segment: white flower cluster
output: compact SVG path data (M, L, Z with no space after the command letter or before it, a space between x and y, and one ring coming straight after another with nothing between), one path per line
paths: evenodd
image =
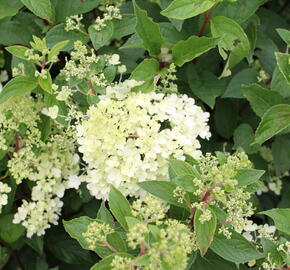
M270 226L267 224L262 225L258 225L252 221L251 220L247 220L247 222L243 229L243 233L242 234L248 241L252 241L254 242L258 239L260 239L265 238L273 241L275 238L274 236L276 231L276 227L274 226Z
M79 159L74 152L74 146L67 137L55 136L53 141L48 143L43 147L42 152L39 156L34 158L35 159L33 168L29 172L28 179L36 182L32 189L31 197L31 201L23 200L14 217L13 223L21 223L27 230L27 237L30 237L35 234L39 236L44 234L46 229L50 228L51 224L57 224L63 203L61 199L64 195L65 190L68 188L74 187L78 188L81 180L77 175L79 171ZM76 179L76 177L79 183L70 183Z
M7 184L0 182L0 213L1 215L2 207L8 203L8 196L7 194L11 192L11 189Z
M82 25L81 20L83 19L83 15L72 15L74 16L70 16L66 18L65 29L65 31L70 32L68 31L81 30Z
M99 15L96 19L94 27L96 31L101 31L102 29L106 27L108 21L110 21L114 19L122 19L122 14L121 16L120 10L117 6L109 5L110 6L106 6L104 11L105 11L103 18L99 17Z
M86 178L87 186L93 196L100 199L107 199L111 183L119 189L126 195L141 196L141 191L135 183L149 180L157 180L168 179L167 160L171 155L179 159L185 159L185 153L196 158L201 156L199 138L209 138L210 134L207 122L210 115L195 105L195 100L184 95L168 95L153 93L129 93L124 100L103 99L95 106L90 107L85 120L77 128L77 134L80 152L83 153L83 158L87 165L87 174Z

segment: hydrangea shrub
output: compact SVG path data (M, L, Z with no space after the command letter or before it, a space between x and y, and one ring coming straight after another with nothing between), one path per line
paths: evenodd
M290 187L289 180L290 158L290 68L289 48L290 44L289 17L290 6L287 0L17 0L0 0L0 270L192 270L224 269L283 270L290 269Z

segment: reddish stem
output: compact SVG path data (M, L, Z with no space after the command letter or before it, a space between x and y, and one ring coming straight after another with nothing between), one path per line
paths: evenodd
M221 226L223 225L232 224L230 222L219 222L216 224Z
M19 152L20 148L20 141L19 134L16 132L14 136L15 140L15 152Z
M214 197L212 196L211 195L212 189L208 189L205 193L201 200L201 202L205 203L210 199Z
M190 231L193 231L194 225L194 218L196 210L196 208L193 208L192 211L192 216L190 220L189 225Z
M138 257L146 254L148 252L144 251L146 250L146 246L144 245L142 245L140 251L138 255Z
M206 28L210 20L211 15L215 7L214 5L208 12L204 14L204 18L203 23L200 30L198 35L199 37L204 35Z
M112 252L117 253L118 253L118 250L117 250L107 242L104 242L103 245L109 248Z
M272 78L270 78L265 81L265 85L269 86L271 84L272 80Z

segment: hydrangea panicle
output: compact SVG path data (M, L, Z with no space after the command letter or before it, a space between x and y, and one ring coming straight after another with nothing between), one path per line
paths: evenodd
M175 94L168 95L152 93L129 93L121 100L104 98L95 106L90 107L84 120L77 128L77 134L80 152L83 153L83 158L87 165L87 186L93 196L97 198L107 199L111 183L120 189L125 195L140 196L142 192L135 183L143 181L168 179L167 160L171 155L179 159L185 159L185 154L191 155L196 158L201 157L199 138L209 138L210 134L207 124L210 115L194 104L195 100L184 95L179 96Z

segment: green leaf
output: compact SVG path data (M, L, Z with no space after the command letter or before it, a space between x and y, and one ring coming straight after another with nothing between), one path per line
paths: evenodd
M288 46L290 46L290 31L286 29L283 29L279 28L277 29L276 29L281 38L283 39Z
M279 51L278 47L277 46L274 42L273 40L266 36L260 35L258 35L258 37L256 47L260 49L255 51L255 56L258 57L263 69L269 74L272 74L276 66L276 63L275 52Z
M253 84L249 85L243 85L242 87L242 91L244 95L250 103L252 108L257 115L261 117L262 117L267 110L273 106L279 104L284 103L284 98L278 93L264 88L257 84Z
M277 64L280 70L284 76L288 83L289 85L290 83L290 54L276 53L275 54L277 62Z
M20 1L21 0L4 0L0 1L0 19L2 19L6 17L11 17L17 14L20 8L24 6L23 5ZM0 264L1 266L1 262Z
M153 59L144 59L133 71L131 74L130 79L134 79L138 81L145 81L142 85L134 87L135 92L136 91L149 92L153 90L154 88L154 79L156 75L160 72L159 69L160 64L157 60Z
M98 31L95 29L94 25L91 25L88 30L92 43L95 49L97 50L107 44L110 40L111 39L114 32L114 26L112 22L113 21L109 21L107 22L105 27Z
M196 233L197 241L200 251L201 256L205 255L213 240L214 235L216 230L217 222L217 218L215 212L209 207L205 208L210 211L212 216L210 220L203 223L201 223L199 219L200 217L203 213L203 211L199 209L196 210L194 217L194 232Z
M263 251L266 256L270 255L271 262L275 263L280 269L280 266L283 270L282 265L283 267L283 258L280 253L277 249L278 248L277 244L276 244L270 240L266 238L262 238L261 241L261 243L263 247Z
M272 152L276 173L278 175L280 175L290 170L290 139L288 135L284 135L286 136L277 136L274 141L272 145Z
M242 88L242 84L248 84L252 83L257 82L257 78L259 74L258 71L252 68L246 68L233 75L230 82L227 87L222 97L225 98L243 98Z
M134 33L135 31L136 20L136 16L133 14L126 14L122 15L122 20L117 19L113 20L114 28L114 32L112 38L117 39L121 39L121 38Z
M174 0L166 9L161 12L161 14L167 17L181 20L196 16L207 11L215 5L216 1L210 0Z
M236 21L238 23L242 23L246 21L253 15L254 15L258 8L268 0L239 0L234 2L232 1L224 1L219 3L216 7L213 12L212 17L217 16L224 16Z
M87 230L88 225L93 222L103 223L103 221L97 219L93 219L85 216L81 216L83 217L76 218L69 221L63 221L63 224L66 231L72 238L76 239L83 249L91 250L88 243L83 235ZM124 245L122 242L120 245L120 240L121 242L123 241L118 233L116 233L116 232L112 234L114 237L110 239L111 241L107 238L108 242L115 248L117 249ZM113 253L111 250L103 245L99 244L94 251L102 258L109 255Z
M17 44L28 45L30 40L31 40L32 30L26 25L24 25L16 21L5 21L1 23L0 24L0 44L3 45L7 46ZM9 33L9 35L6 34Z
M18 76L9 81L3 88L3 89L0 93L0 104L4 103L6 101L12 97L21 96L29 93L37 87L37 83L33 77L25 76Z
M256 250L255 246L238 233L232 230L231 231L232 235L230 239L227 239L224 235L216 234L212 243L210 249L220 256L226 260L236 263L245 263L249 261L258 259L264 256Z
M113 186L112 185L109 195L109 203L110 209L114 216L121 225L125 230L128 230L128 226L125 217L130 216L132 216L131 211L131 207L128 201L119 190L118 190Z
M148 16L146 11L139 8L135 1L133 3L136 16L137 20L136 29L136 31L141 40L142 40L144 48L148 51L151 56L158 56L163 43L163 37L161 36L160 29L159 25L156 23L150 18Z
M8 214L0 217L0 238L4 240L4 241L8 243L12 243L19 239L24 233L25 232L25 228L21 225L19 224L15 224L12 222L14 217L14 215L12 214Z
M201 70L196 68L194 64L191 64L187 66L186 75L187 73L188 82L192 91L196 96L213 109L215 105L215 102L216 98L220 96L224 90L226 86L225 84L225 80L220 80L212 73L207 71Z
M267 110L265 114L263 115L261 123L260 123L256 132L255 138L255 142L261 144L275 135L284 130L290 126L290 105L286 104L279 104L281 105L276 105Z
M221 16L217 16L212 19L210 24L213 37L221 37L218 45L220 54L225 60L227 58L227 54L230 50L230 52L226 66L227 69L231 69L249 54L250 48L250 44L248 38L246 34L240 25L234 21L226 17Z
M234 146L233 148L237 150L240 146L246 153L250 154L255 153L260 149L260 146L257 144L253 144L254 140L254 131L252 127L248 124L244 123L237 127L237 128L234 133Z
M171 182L163 181L159 181L153 180L155 181L147 181L139 183L138 184L140 187L153 195L169 203L180 207L187 207L180 203L179 203L177 198L173 196L173 191L176 189L177 185Z
M113 270L111 267L111 264L115 256L118 256L130 258L134 258L133 256L127 253L119 253L115 254L112 254L101 261L93 266L90 270L108 270L112 269Z
M64 230L59 227L57 228L55 227L48 231L45 236L45 245L53 256L62 262L64 262L71 265L74 264L78 265L87 269L94 263L96 258L90 251L82 249L78 242L75 240L70 238L68 234L66 234ZM112 254L109 251L106 255Z
M47 45L50 49L58 43L64 41L69 40L68 44L63 48L62 49L62 50L67 51L71 50L73 47L73 43L78 40L83 41L81 42L86 43L89 41L89 37L82 33L77 31L71 31L67 32L64 28L64 24L58 24L52 28L46 33L46 37L45 37L47 44Z
M208 251L204 257L202 257L198 254L197 253L197 257L192 267L186 270L212 270L210 269L219 270L237 270L237 266L235 264L225 260L214 253L210 250L208 250Z
M290 97L290 86L286 79L280 70L278 66L275 67L277 68L275 68L271 83L271 90L278 92L281 96L286 97Z
M53 92L52 87L52 79L49 71L47 69L47 73L46 78L39 77L39 80L38 81L41 88L45 91L51 94Z
M238 182L238 187L245 186L254 183L260 179L264 174L265 172L264 170L248 169L241 169L239 170L238 170L236 175L235 178Z
M69 43L69 40L63 40L65 41L61 41L57 43L53 46L52 47L50 50L49 54L48 55L48 61L50 61L54 58L53 57L57 56L62 49Z
M112 228L114 224L114 220L113 217L110 212L106 207L104 202L102 202L98 212L97 214L97 218L101 220L110 225L111 225Z
M196 177L199 178L200 176L200 174L195 167L192 166L188 163L184 161L173 158L170 158L169 161L169 170L168 168L170 178L171 180L179 176L188 175L192 175L192 177Z
M260 214L262 214L266 215L270 217L274 220L275 225L277 229L289 235L290 235L290 222L289 224L290 216L290 208L283 209L275 208L277 209L273 209L266 211L260 212Z
M218 38L212 38L204 37L192 36L186 40L179 41L172 49L173 60L178 66L182 66L184 63L188 62L215 47L218 43L220 39Z
M177 31L181 31L184 21L185 20L181 20L169 18L169 19L171 23L171 25L173 25L176 29ZM162 0L160 1L160 5L162 9L162 10L166 9L171 3L173 1L169 0Z
M193 183L193 179L195 178L199 178L200 174L196 168L187 163L183 161L172 158L169 161L169 175L172 182L190 192L192 192L196 191L198 187Z
M219 100L216 105L214 117L215 124L217 132L222 136L226 138L230 138L233 134L233 133L236 128L237 123L236 110L233 104L225 100Z
M41 17L40 18L48 20L49 22L53 22L55 18L55 12L54 7L51 2L50 0L21 0L22 3L32 12L37 16Z
M67 17L78 14L86 13L98 7L100 0L78 1L80 0L60 0L62 1L56 0L52 0L53 3L55 7L56 13L56 18L57 22L60 22L65 21L66 17Z
M175 28L173 24L165 22L160 22L162 23L159 23L161 34L163 37L166 47L170 48L174 46L175 44L181 40L184 40L188 38L188 34L187 32L183 30L179 31Z
M89 249L88 244L82 234L86 232L87 230L88 225L97 220L84 216L77 218L67 221L63 220L63 224L66 231L70 236L78 241L82 248L87 249Z
M27 56L26 58L25 53L26 52L28 48L23 46L18 45L14 45L14 46L7 47L5 48L8 52L17 57L21 59L27 60Z
M39 236L34 235L30 238L25 239L25 243L26 243L31 247L40 255L44 254L43 253L43 250L44 246L43 237L39 237Z

